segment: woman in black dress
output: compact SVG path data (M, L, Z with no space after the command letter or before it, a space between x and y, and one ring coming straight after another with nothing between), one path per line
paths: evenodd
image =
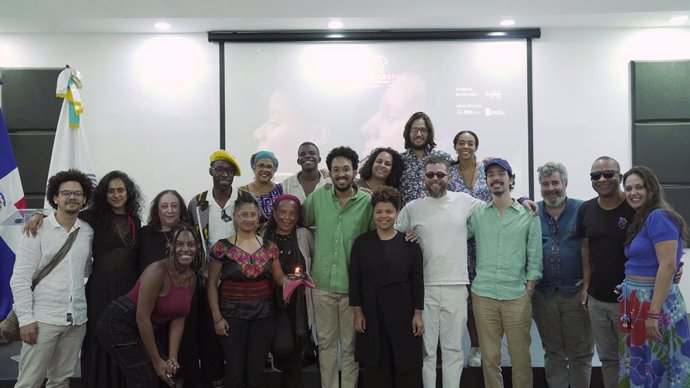
M418 244L405 241L404 234L394 230L394 224L401 206L400 192L391 187L385 186L372 194L373 217L376 229L361 235L355 240L350 257L349 299L354 315L354 326L356 333L355 358L364 368L364 387L376 387L417 388L422 387L422 336L424 329L422 314L424 295L422 253Z
M125 387L125 379L113 360L99 342L96 327L98 319L107 305L115 299L127 293L134 285L139 277L138 254L141 226L140 216L142 205L141 195L138 187L128 175L120 171L112 171L104 176L95 188L93 199L90 208L79 216L91 224L95 231L93 245L93 271L86 284L87 314L88 319L86 335L82 346L81 361L82 385L86 387L112 388Z
M282 371L282 388L298 388L302 386L302 376L303 354L309 354L315 358L313 343L310 338L313 321L313 306L310 289L301 285L292 295L287 303L282 303L282 287L278 288L276 297L278 301L275 313L275 337L272 350L274 361ZM308 273L314 252L314 238L312 233L309 229L302 227L301 217L302 211L299 199L295 196L288 194L283 194L275 199L272 215L267 224L263 235L265 239L275 242L279 250L279 259L283 273L290 277L296 273Z

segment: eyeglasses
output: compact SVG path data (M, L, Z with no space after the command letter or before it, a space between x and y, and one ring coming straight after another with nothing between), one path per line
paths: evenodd
M606 179L610 179L614 177L617 173L615 171L611 170L606 170L608 171L598 172L594 172L590 173L590 179L594 181L599 180L602 176Z
M428 172L424 174L427 179L432 179L435 177L439 179L442 179L449 175L443 172Z
M228 221L229 223L232 219L231 216L227 213L225 209L223 209L221 213L221 220L227 223Z
M410 134L415 135L419 133L426 134L430 133L428 128L411 128Z
M209 171L214 175L220 176L224 175L233 176L235 175L235 169L231 168L210 167Z
M69 198L73 196L76 198L82 198L84 194L84 192L79 190L74 191L66 190L61 190L63 191L59 191L59 195L63 197Z

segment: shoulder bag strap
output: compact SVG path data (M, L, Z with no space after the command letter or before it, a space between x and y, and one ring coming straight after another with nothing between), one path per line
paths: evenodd
M64 244L47 265L42 268L35 276L33 279L31 289L33 291L39 282L44 278L59 264L69 251L72 247L73 243L76 238L80 228L77 228L69 234Z

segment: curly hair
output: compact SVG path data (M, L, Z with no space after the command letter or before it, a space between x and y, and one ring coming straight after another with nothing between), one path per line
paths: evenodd
M51 177L48 181L46 192L46 198L51 206L55 209L57 209L57 203L53 200L59 193L59 188L61 184L70 181L78 182L81 185L85 201L83 208L90 200L94 189L91 181L86 174L76 169L70 169L66 171L61 171Z
M647 192L647 197L641 207L636 213L632 223L628 228L626 236L625 245L628 245L641 230L647 218L652 211L659 209L665 211L672 220L678 225L682 238L686 242L690 242L690 233L682 216L674 210L666 201L660 184L657 178L651 169L645 166L637 166L632 168L623 175L623 182L625 187L626 179L632 175L637 175L642 181Z
M381 202L387 202L392 204L398 212L401 208L402 204L401 194L396 188L388 186L383 186L372 193L371 198L372 209L377 204Z
M364 180L369 180L372 176L372 169L376 159L381 152L385 152L391 155L392 159L392 164L390 173L386 180L385 185L396 188L400 187L400 183L403 172L403 160L400 154L396 151L389 147L380 147L373 150L366 158L362 166L359 170L360 178Z
M412 144L410 140L410 135L412 128L413 122L419 119L423 119L425 121L425 125L429 132L428 132L426 148L432 150L436 147L436 143L434 141L434 132L433 125L430 118L426 113L422 112L416 112L410 117L405 125L403 134L404 140L404 146L406 150L412 148Z
M196 230L196 227L187 222L184 221L179 223L173 228L171 240L172 244L171 256L173 257L173 265L175 269L179 269L176 257L175 247L180 234L185 231L190 232L194 238L195 243L197 248L194 260L192 264L192 270L196 271L200 268L201 256L203 251L200 238Z
M158 209L159 204L162 197L167 194L171 194L175 196L179 202L180 210L180 215L179 222L190 222L190 218L186 208L184 200L182 196L176 190L172 189L166 189L157 194L151 203L149 211L148 225L155 231L160 231L162 226Z
M359 156L354 150L349 147L344 146L340 146L335 148L328 153L326 160L327 167L330 172L332 162L335 157L343 157L351 161L353 170L355 171L358 169L359 161Z
M93 198L89 207L94 213L96 223L99 227L108 224L114 215L112 208L107 201L107 196L109 183L114 179L121 179L125 186L127 193L127 200L125 206L125 212L140 222L141 220L141 212L143 205L143 199L139 188L133 180L125 173L118 170L114 170L105 175L99 182L94 191Z
M453 140L453 149L456 146L460 136L464 134L468 134L474 138L475 144L475 149L478 149L479 144L479 140L478 135L474 132L470 130L462 130L456 134Z

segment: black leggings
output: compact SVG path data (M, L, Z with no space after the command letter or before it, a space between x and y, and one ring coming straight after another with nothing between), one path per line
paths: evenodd
M274 331L273 317L249 320L226 318L230 328L228 336L217 336L220 340L226 360L224 388L258 388L263 386L264 369L266 360L273 341Z
M158 377L140 339L138 327L136 321L136 305L125 296L121 296L113 301L106 307L97 324L97 332L99 340L104 347L123 372L128 388L146 388L157 387L161 381Z

